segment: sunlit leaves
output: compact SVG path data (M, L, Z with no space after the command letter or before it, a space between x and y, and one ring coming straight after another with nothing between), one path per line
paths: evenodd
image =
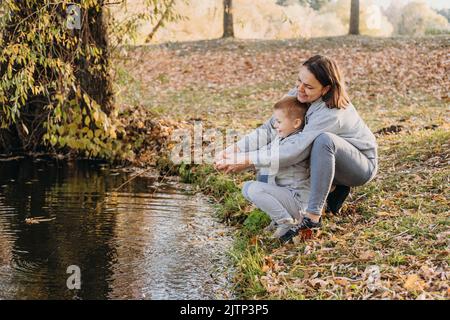
M35 130L21 121L21 112L35 108L40 105L46 113L33 125L43 127L46 132L42 135L43 143L55 149L70 148L88 156L99 156L109 158L125 158L130 156L129 149L118 138L117 132L123 130L115 112L112 112L95 97L85 79L109 79L109 53L107 48L97 42L94 34L89 32L98 32L89 26L101 17L98 13L105 9L103 0L83 0L79 2L83 18L81 30L72 30L66 27L66 10L74 1L30 0L23 2L7 0L0 3L0 27L2 31L0 51L0 118L2 128L12 127L17 122L21 123L21 131L26 135Z

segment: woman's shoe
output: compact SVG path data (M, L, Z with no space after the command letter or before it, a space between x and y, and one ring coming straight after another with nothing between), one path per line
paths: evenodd
M326 207L325 212L331 212L334 214L338 214L345 200L349 194L350 192L350 187L342 185L336 185L336 187L334 191L329 193L329 194L327 198L327 203Z
M309 217L305 216L304 216L301 222L290 229L282 236L280 238L281 242L285 243L289 242L289 241L300 233L300 231L308 229L317 229L321 227L322 225L322 221L321 217L320 219L317 223L312 221Z

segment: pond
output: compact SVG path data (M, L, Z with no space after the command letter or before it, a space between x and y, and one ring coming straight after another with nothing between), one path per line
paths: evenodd
M230 260L227 254L232 244L231 230L214 217L214 209L204 196L192 192L189 185L181 184L174 179L160 177L153 172L132 179L136 174L136 170L126 170L114 168L105 163L82 160L66 162L38 159L21 159L0 163L0 299L232 299Z

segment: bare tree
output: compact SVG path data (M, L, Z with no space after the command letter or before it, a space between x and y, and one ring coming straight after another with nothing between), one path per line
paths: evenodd
M359 0L351 0L351 4L350 21L350 25L349 34L352 35L359 35L359 19L360 13L359 4Z
M224 11L223 28L224 26L223 38L232 37L234 37L233 15L232 12L232 0L223 0Z

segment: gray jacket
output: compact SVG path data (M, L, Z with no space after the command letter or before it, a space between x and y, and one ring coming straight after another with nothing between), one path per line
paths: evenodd
M267 145L276 138L276 130L274 127L274 119L272 118L236 143L241 151L249 154L250 159L257 169L273 166L272 162L277 162L278 168L286 168L301 162L309 158L310 154L311 146L316 137L322 133L327 132L335 134L344 139L361 151L368 159L372 159L377 167L377 145L375 137L361 118L352 104L350 104L344 109L328 108L323 100L319 99L311 104L305 116L305 126L302 132L297 133L294 139L290 139L279 146L279 152L275 153L268 153L263 151L262 147ZM291 91L287 94L294 96L298 93L296 89Z
M258 168L258 176L267 176L267 183L282 187L286 187L301 194L303 198L308 199L310 190L310 180L309 159L305 159L289 166L283 167L279 167L275 161L272 161L270 167L265 166ZM281 146L289 145L299 138L300 130L284 138L277 136L268 145L264 146L259 149L259 153L266 153L273 159Z

